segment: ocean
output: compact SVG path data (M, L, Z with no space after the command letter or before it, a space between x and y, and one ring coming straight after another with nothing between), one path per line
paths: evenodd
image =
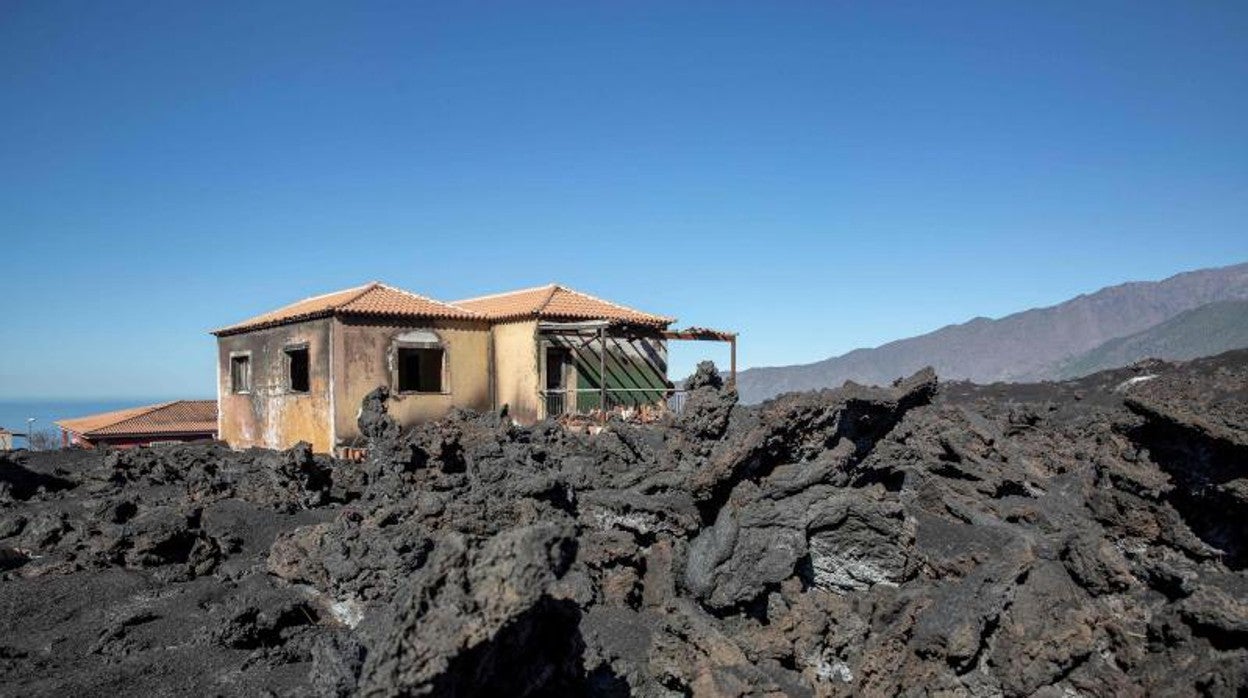
M35 417L34 428L36 432L53 431L59 436L59 430L54 423L57 420L80 417L117 410L164 402L174 398L121 398L115 399L81 400L35 400L13 401L0 400L0 426L12 432L26 433L27 427L27 418ZM25 447L24 439L18 438L14 440L14 447Z

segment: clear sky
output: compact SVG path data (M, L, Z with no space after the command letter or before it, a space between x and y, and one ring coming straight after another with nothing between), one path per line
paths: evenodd
M376 279L446 300L556 281L691 324L739 330L743 367L806 362L982 316L996 317L1121 282L1248 260L1248 3L1240 2L592 2L543 3L0 2L0 397L211 396L214 376L212 329L303 297ZM674 372L686 371L695 356L681 349Z

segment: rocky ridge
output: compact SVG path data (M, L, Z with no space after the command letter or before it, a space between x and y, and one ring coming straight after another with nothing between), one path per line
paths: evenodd
M307 450L233 452L219 445L3 456L0 467L0 685L13 694L434 695L1040 695L1123 694L1236 695L1248 690L1248 406L1248 351L1176 365L1153 362L1066 383L984 386L945 384L926 370L884 389L858 386L782 396L757 407L743 407L710 365L698 367L684 412L653 427L614 422L596 436L568 431L551 422L520 428L502 416L461 413L404 433L384 414L384 391L366 399L360 425L371 440L371 457L361 465L335 461Z

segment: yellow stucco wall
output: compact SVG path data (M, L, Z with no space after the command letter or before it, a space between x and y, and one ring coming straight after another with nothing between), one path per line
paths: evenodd
M535 422L542 416L539 389L542 380L536 321L496 323L432 320L409 324L384 324L356 319L326 318L218 338L218 400L221 417L221 438L237 449L254 446L283 449L305 440L318 452L330 452L336 446L363 445L356 422L362 398L380 385L393 387L392 351L399 336L422 329L435 332L446 352L447 367L442 394L394 394L388 403L389 413L404 427L441 418L454 406L486 411L508 404L510 416L523 424ZM310 390L304 395L289 392L284 349L297 343L309 346ZM252 389L248 394L232 394L230 382L230 356L238 351L251 353Z
M541 373L537 344L537 321L525 321L495 324L492 329L494 345L495 389L495 403L498 408L509 405L509 414L513 419L526 424L537 421L541 416L541 404L539 393Z
M235 448L258 447L286 449L301 441L308 441L317 452L328 452L332 446L330 438L329 337L330 319L321 319L218 338L218 405L220 416L220 438ZM288 388L285 348L305 343L309 350L309 392L292 394ZM233 354L250 352L251 388L249 393L237 394L232 391L230 361Z
M392 349L399 336L418 330L430 330L439 337L444 348L447 367L442 394L394 394L388 403L389 414L400 424L406 426L441 418L453 407L465 407L487 412L492 406L489 369L490 331L486 323L430 320L415 324L385 325L347 319L335 319L334 324L335 364L333 368L336 436L339 445L353 445L362 443L356 421L362 399L378 386L387 385L393 392Z

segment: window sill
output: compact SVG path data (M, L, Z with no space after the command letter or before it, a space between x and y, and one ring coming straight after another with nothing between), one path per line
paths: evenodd
M406 396L451 396L451 391L396 391L396 395L401 397Z

